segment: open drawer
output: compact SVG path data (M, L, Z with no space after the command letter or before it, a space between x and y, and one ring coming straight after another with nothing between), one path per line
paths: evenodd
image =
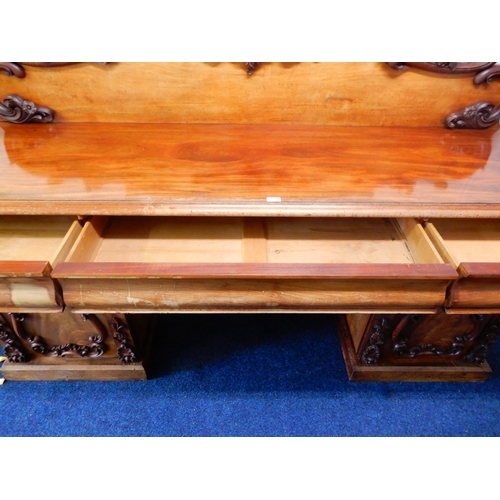
M447 308L453 308L454 312L482 312L489 313L500 312L500 219L436 219L426 224L425 230L445 261L453 265L459 275L459 279L450 288L445 304Z
M399 220L343 218L133 217L95 217L88 221L66 261L58 264L52 274L62 285L66 305L81 312L233 311L434 311L443 305L447 285L457 277L456 271L439 256L420 225L412 219Z
M74 217L40 216L0 216L0 312L34 312L57 311L62 310L63 304L59 287L52 279L50 275L53 267L60 261L66 258L81 230L81 226Z

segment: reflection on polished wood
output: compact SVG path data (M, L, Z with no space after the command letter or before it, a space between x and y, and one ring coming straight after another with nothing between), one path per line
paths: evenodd
M500 134L493 131L452 131L430 128L418 129L400 128L252 125L56 124L43 126L0 124L0 177L10 181L0 186L0 213L183 215L277 215L408 216L422 217L437 216L465 217L500 216Z

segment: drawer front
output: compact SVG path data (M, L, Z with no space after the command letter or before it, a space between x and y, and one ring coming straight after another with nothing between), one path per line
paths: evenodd
M63 302L59 284L52 279L51 274L53 266L64 259L74 244L81 230L80 224L71 217L43 217L3 216L0 220L0 312L34 312L57 311L62 310Z
M267 311L286 310L303 311L434 311L443 305L447 287L458 275L451 265L444 263L431 244L421 226L412 220L314 219L167 218L106 218L98 217L88 221L65 262L58 264L52 274L62 285L66 305L78 311L115 311L132 312L232 310Z
M63 305L62 297L60 291L60 286L48 276L39 275L34 277L6 278L7 277L0 278L0 312L42 312L46 310L56 311L62 309Z
M209 279L181 278L82 278L59 278L64 291L65 304L78 312L157 312L208 311L212 310L265 312L282 310L320 312L373 311L389 312L398 311L434 311L441 307L449 280L373 279L283 279L213 278ZM64 273L64 265L59 271Z
M457 220L444 219L428 222L425 227L426 232L445 262L450 263L457 271L459 277L450 287L445 304L446 307L457 312L476 312L493 313L500 312L500 220L487 219L483 220Z

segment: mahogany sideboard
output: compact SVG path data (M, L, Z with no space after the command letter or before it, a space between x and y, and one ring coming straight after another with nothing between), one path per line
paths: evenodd
M484 381L490 372L486 357L500 330L500 132L497 125L479 130L445 129L442 116L486 95L500 97L499 87L479 88L463 77L431 78L419 69L400 74L384 63L326 63L262 64L250 75L237 63L119 63L100 66L91 63L53 68L28 67L25 78L0 76L6 92L55 109L48 123L0 123L0 339L8 359L1 368L5 378L15 380L143 379L151 335L157 314L195 312L334 313L350 380Z

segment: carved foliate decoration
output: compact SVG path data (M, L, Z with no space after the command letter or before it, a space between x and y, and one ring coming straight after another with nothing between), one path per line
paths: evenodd
M5 354L7 358L10 362L17 363L24 363L28 361L29 357L21 345L15 333L7 323L0 322L0 341L2 342Z
M106 331L103 325L95 315L81 315L84 321L89 321L96 329L99 334L89 337L90 345L85 345L70 343L48 347L44 339L38 335L30 336L26 335L21 324L25 319L26 314L11 314L13 321L13 328L18 337L26 340L33 351L38 354L49 355L55 357L63 357L73 353L83 357L99 357L104 354L106 347L104 343L106 336Z
M477 338L485 320L485 316L480 314L474 314L469 316L471 323L473 327L471 331L462 335L456 335L453 339L451 345L446 346L428 343L409 347L408 343L414 332L412 328L405 329L408 323L415 325L421 322L425 317L421 315L409 315L401 321L402 328L395 336L393 332L393 351L395 355L404 358L414 358L420 355L432 355L440 357L457 357L464 353Z
M389 331L389 324L386 318L382 317L372 325L372 332L369 337L368 342L366 346L361 354L360 359L363 363L370 364L376 364L379 362L381 355L383 346L387 339Z
M464 350L468 341L473 340L467 336L456 336L450 347L439 346L432 344L426 344L410 347L407 346L407 339L404 339L397 343L393 347L393 352L398 356L405 358L413 358L422 354L432 354L437 356L450 357L454 357L460 355Z
M106 336L106 330L95 314L82 314L81 316L84 321L89 321L96 329L98 333L95 335L89 337L90 345L83 345L71 343L52 347L50 350L51 355L55 357L63 357L71 353L75 353L82 357L99 357L103 355L106 350L106 347L104 343Z
M123 364L128 364L137 362L138 356L131 345L130 338L130 332L128 328L119 317L113 316L111 326L114 332L113 337L117 346L118 357Z
M39 123L49 123L53 121L55 114L53 110L47 107L37 105L30 101L26 100L20 96L15 94L4 97L3 103L0 103L0 117L4 118L6 121L19 124L32 122Z
M499 122L500 118L500 106L495 107L493 103L484 101L481 101L465 108L453 112L446 116L445 120L445 124L448 128L469 129L484 129L490 127Z
M90 346L86 345L81 345L72 343L55 346L50 349L51 355L55 357L63 357L71 353L75 353L82 357L99 357L103 355L105 351L103 346L98 337L93 336L88 339L92 342Z
M464 361L477 364L480 364L484 362L488 352L500 335L499 319L497 321L489 325L481 334L478 338L476 343L463 359Z
M258 62L245 62L247 73L248 75L252 75L260 65L262 63Z

